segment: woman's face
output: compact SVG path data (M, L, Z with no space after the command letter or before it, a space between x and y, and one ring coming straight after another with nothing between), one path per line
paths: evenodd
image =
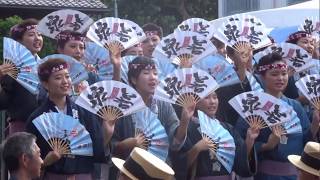
M62 97L66 96L70 94L72 85L71 80L68 69L64 69L57 72L52 73L49 78L48 81L49 82L44 82L44 87L47 89L50 96L58 97Z
M30 50L33 55L34 55L40 52L43 46L43 39L41 34L34 29L29 29L31 30L28 30L23 34L21 42L28 50Z
M132 79L132 83L134 84L136 89L140 94L145 95L153 95L158 84L158 77L157 70L155 69L152 69L148 70L142 70L139 75L138 78L134 78Z
M141 46L135 46L128 48L125 54L127 56L128 55L143 56L143 50Z
M267 70L263 76L262 74L262 78L264 82L266 90L270 92L276 93L283 92L287 86L288 82L288 69L269 69L271 70ZM278 62L274 62L273 64L286 64L282 61L276 61Z
M313 54L314 48L314 39L311 37L304 37L300 38L297 42L297 45L301 47L305 50L311 55Z
M201 110L202 111L210 117L214 117L216 113L218 106L219 102L217 96L215 92L213 92L204 98L200 100L197 104L197 109Z
M65 44L64 48L58 48L58 52L62 54L64 54L72 57L78 60L79 60L84 56L84 52L85 48L84 42L77 40L70 40Z

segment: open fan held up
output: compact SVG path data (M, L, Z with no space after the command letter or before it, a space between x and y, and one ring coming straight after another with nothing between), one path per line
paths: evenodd
M146 107L143 100L139 94L133 88L128 85L118 81L107 80L105 81L101 81L91 85L87 89L83 91L77 99L75 103L82 107L106 120L115 120L121 117L126 116L141 110Z
M154 98L157 99L184 107L188 107L192 104L195 104L208 95L213 92L218 88L218 85L211 75L204 71L196 68L184 68L182 69L176 69L173 73L169 74L166 78L162 80L156 89L155 93Z
M313 104L316 109L320 111L320 76L319 74L315 74L313 75L308 75L302 78L295 83L297 87L308 100Z

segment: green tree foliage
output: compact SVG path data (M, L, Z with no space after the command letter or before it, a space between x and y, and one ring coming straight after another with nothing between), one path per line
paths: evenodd
M217 0L117 0L118 6L119 17L122 18L131 20L142 26L144 24L150 22L160 25L164 29L164 34L168 34L172 32L176 27L180 23L184 20L190 18L195 17L202 18L208 20L212 20L218 18L218 12L217 10L218 4ZM114 0L104 0L105 4L110 8L114 8Z

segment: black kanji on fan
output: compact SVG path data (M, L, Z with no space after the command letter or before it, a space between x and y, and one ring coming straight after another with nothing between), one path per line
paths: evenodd
M281 117L286 117L288 116L284 113L281 113L279 109L280 107L280 106L276 104L274 107L274 110L270 112L270 111L263 112L269 117L267 117L267 121L268 121L272 124L279 122L281 122Z
M241 111L245 113L248 112L253 113L254 110L258 110L262 108L258 107L262 104L259 102L257 101L259 101L259 97L257 96L252 95L254 94L247 94L247 99L242 99L242 103L243 111Z
M271 46L272 53L273 52L275 52L282 56L284 55L284 53L282 47L275 46Z
M305 63L305 61L303 61L303 58L307 58L309 56L306 54L301 55L303 54L301 54L300 49L296 49L296 57L290 58L289 61L291 61L293 66L296 67L300 67L304 65Z
M93 107L94 109L97 105L102 106L103 106L103 101L106 101L107 99L107 92L104 91L104 87L101 87L94 86L90 87L90 89L92 93L87 95L87 97L90 101L92 109Z
M128 32L132 32L132 29L128 28L126 29L124 25L124 23L120 23L120 27L121 29L120 31L116 33L116 37L117 36L121 38L119 40L122 42L129 42L127 41L131 38L128 34L130 33Z
M60 19L60 16L56 15L54 16L48 16L48 20L50 20L45 24L47 25L49 30L50 30L50 33L54 33L52 32L56 31L60 32L60 28L63 27L64 23L63 25L63 19Z
M178 81L177 77L170 77L163 80L165 81L167 85L164 88L165 92L170 95L170 99L175 95L180 95L179 90L183 89L182 88L182 82L180 81Z
M241 36L239 35L240 31L236 28L239 28L235 25L232 25L228 24L224 27L226 27L226 30L224 30L224 33L227 38L228 38L228 42L231 42L233 39L233 41L237 41L237 37L238 38Z
M110 33L110 28L109 28L107 23L103 23L99 22L95 25L97 25L97 28L95 30L96 35L99 37L100 41L103 40L108 40L108 36L110 36L111 32Z
M180 25L179 27L181 31L190 31L191 29L190 30L189 25L185 24L187 25Z
M310 81L306 82L306 85L308 90L308 94L314 94L316 97L319 93L320 95L320 79L317 79L313 76L311 76L310 79Z
M75 19L75 22L73 24L73 31L76 31L80 29L83 24L84 20L85 19L81 19L79 15L80 14L76 14L74 15Z
M131 107L129 106L135 105L131 101L132 98L136 98L137 96L135 94L131 94L127 93L127 89L125 88L121 88L122 95L120 96L122 97L118 97L114 99L114 102L117 102L119 107L122 109L127 109Z
M177 55L177 51L180 49L179 46L180 43L178 42L177 41L175 38L170 38L172 39L166 39L164 40L165 46L162 47L162 51L163 49L167 55L168 59L169 58L173 55Z
M204 46L202 45L208 42L205 40L199 41L197 38L197 36L192 36L193 43L188 46L187 49L191 50L191 53L197 55L201 54L204 50L205 52L205 48L201 46Z
M308 19L305 20L305 25L303 27L306 32L311 33L315 30L313 24L312 25L312 20Z
M259 43L260 41L261 43L261 38L258 37L264 35L262 34L264 33L255 31L254 26L253 26L251 27L250 28L250 34L246 37L248 38L250 43L255 44Z
M199 22L199 28L198 32L203 35L206 36L210 33L209 32L207 29L209 28L209 25L203 25L203 23L201 22ZM210 36L209 38L211 38Z
M194 92L196 93L200 93L204 91L204 87L205 88L208 86L205 84L205 80L207 80L210 78L206 76L200 77L199 76L198 72L197 72L193 74L195 80L194 83L190 84L189 86L190 88L194 88Z

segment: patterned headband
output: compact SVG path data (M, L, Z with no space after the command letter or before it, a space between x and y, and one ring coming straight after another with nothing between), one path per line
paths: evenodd
M159 36L160 38L160 35L158 31L146 31L143 33L145 33L147 37L149 37L155 35Z
M36 29L37 25L33 25L21 26L19 28L19 25L17 25L13 27L12 31L15 32L24 32L29 30Z
M129 64L129 69L131 69L138 70L136 69L143 70L147 70L156 69L156 68L155 64Z
M53 73L57 72L61 70L67 69L69 68L69 64L68 63L64 63L62 64L61 64L51 67L51 69L45 69L38 74L43 75L51 75Z
M277 63L279 64L273 64L263 65L258 67L258 72L260 72L260 73L265 71L273 69L285 70L289 67L287 65L282 63Z
M299 32L297 33L292 34L288 37L287 41L292 41L297 40L304 37L311 37L311 34L310 34L306 32Z
M64 34L58 34L56 37L56 38L58 41L62 40L66 41L73 40L84 42L86 38L87 37L84 37L80 35Z

